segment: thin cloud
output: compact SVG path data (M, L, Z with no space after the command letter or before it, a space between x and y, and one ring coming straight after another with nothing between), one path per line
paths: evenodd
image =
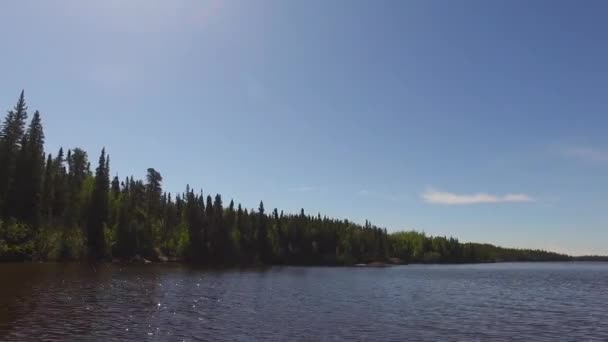
M608 162L608 151L594 148L584 147L571 147L563 150L563 154L568 157L574 158L587 161L594 162Z
M528 195L521 193L507 194L503 196L484 193L464 194L458 194L449 192L439 191L433 189L429 189L422 194L423 200L427 203L433 204L450 205L466 205L490 203L510 203L531 202L535 200Z

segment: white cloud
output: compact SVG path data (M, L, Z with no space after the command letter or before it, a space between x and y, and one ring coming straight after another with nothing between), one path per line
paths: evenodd
M429 189L422 194L423 199L426 203L446 205L468 205L472 204L495 203L520 202L531 202L535 200L527 194L519 193L502 195L502 196L484 193L464 194L459 194L448 192L438 191L434 189Z
M593 148L585 147L571 147L563 150L563 154L566 156L583 160L594 162L608 162L608 151Z

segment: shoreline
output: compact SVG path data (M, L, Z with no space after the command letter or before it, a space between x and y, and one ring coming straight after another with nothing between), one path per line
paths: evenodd
M76 260L52 261L54 260L38 261L29 260L15 261L0 261L0 264L59 264L72 265L77 264L108 265L133 266L144 265L171 265L190 266L199 268L216 269L244 269L259 268L282 267L323 267L346 268L389 268L399 266L451 266L497 264L517 264L532 263L536 264L545 263L608 263L608 258L599 260L533 260L511 261L464 262L460 263L451 262L441 263L422 263L416 262L395 264L391 263L375 262L343 265L333 264L250 264L246 265L242 264L224 265L213 265L197 263L193 263L181 260L161 261L153 261L145 259L145 261L120 261L116 260L98 261Z

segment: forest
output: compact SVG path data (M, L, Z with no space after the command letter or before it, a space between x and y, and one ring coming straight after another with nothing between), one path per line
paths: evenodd
M227 204L220 194L210 195L186 185L183 193L172 194L163 190L161 172L149 167L145 179L110 177L110 155L103 148L92 166L87 152L77 146L50 152L44 149L45 138L41 114L37 110L29 114L23 90L15 105L5 116L0 127L0 261L51 261L86 260L97 261L122 260L182 261L213 266L277 264L294 265L348 265L375 262L412 263L462 263L516 261L563 261L573 259L566 255L539 250L501 248L490 244L462 243L451 237L429 236L419 231L404 231L391 233L366 221L364 224L307 213L303 209L298 213L285 213L277 209L267 210L262 202L255 208L245 208L231 200Z

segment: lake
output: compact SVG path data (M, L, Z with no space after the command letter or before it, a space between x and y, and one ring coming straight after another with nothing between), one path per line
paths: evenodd
M0 264L0 341L56 340L77 341L332 341L501 341L510 340L533 341L608 341L608 263L524 263L465 265L416 265L382 268L280 267L243 270L204 270L176 264L127 265L45 264Z

